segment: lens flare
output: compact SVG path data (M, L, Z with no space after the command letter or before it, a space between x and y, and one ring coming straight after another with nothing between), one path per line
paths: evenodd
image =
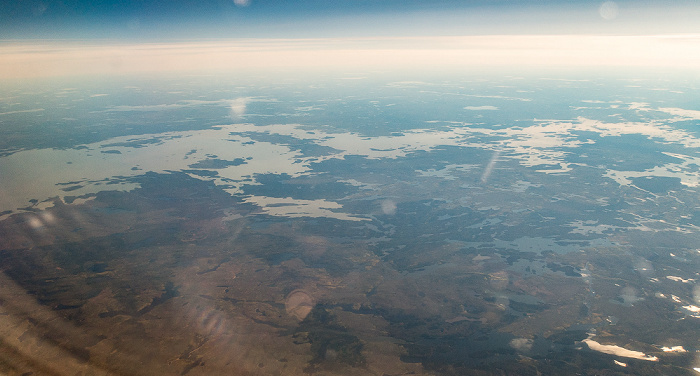
M606 20L609 21L616 19L618 15L619 11L618 6L615 2L611 1L606 2L602 3L598 10L601 17Z

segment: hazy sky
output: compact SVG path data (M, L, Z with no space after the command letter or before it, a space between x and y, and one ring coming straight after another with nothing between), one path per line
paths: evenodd
M700 63L700 1L621 0L615 1L571 0L285 0L0 0L0 78L12 78L184 71L238 71L242 69L323 68L354 69L467 69L471 67L513 66L518 67L678 67L695 71Z
M574 0L328 0L1 0L0 5L0 39L51 38L93 39L99 38L158 41L179 39L261 37L269 38L390 36L521 34L624 34L700 33L700 3L696 0L665 1L655 0L616 1Z

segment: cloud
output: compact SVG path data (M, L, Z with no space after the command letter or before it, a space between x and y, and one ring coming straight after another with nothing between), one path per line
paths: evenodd
M532 339L520 338L516 338L512 340L509 342L510 346L517 350L522 352L526 352L530 351L533 345L533 341Z
M192 42L127 44L123 43L13 42L3 45L1 50L3 58L0 62L0 78L50 77L55 76L81 76L97 74L127 74L157 72L239 72L243 70L262 71L285 69L325 70L368 69L408 69L412 70L459 69L466 67L512 67L516 61L519 67L677 67L694 68L700 65L700 39L697 35L686 34L677 36L529 35L492 35L449 37L389 37L305 39L258 39ZM237 0L241 7L249 1Z
M234 0L234 4L237 6L242 7L246 7L250 5L250 0Z
M643 298L638 297L635 289L631 287L624 287L621 291L619 297L623 300L625 305L632 305L637 302L643 300Z
M384 214L389 215L394 215L396 212L397 206L395 202L392 200L388 199L381 202L381 209Z

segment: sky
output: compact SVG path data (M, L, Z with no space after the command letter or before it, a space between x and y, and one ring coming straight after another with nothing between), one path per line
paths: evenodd
M0 0L0 79L77 75L94 75L184 71L215 71L259 68L263 69L336 68L390 69L482 67L509 65L551 67L634 67L645 66L692 69L700 65L700 5L697 0L621 0L617 1L575 0L211 0Z
M663 1L659 0L622 0L616 1L578 0L315 0L22 0L0 0L0 39L108 39L157 41L191 39L232 38L285 38L338 37L513 34L602 34L628 35L700 32L700 6L696 0Z

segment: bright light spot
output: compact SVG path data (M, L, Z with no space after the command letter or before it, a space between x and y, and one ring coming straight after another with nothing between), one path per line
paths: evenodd
M397 207L395 202L392 200L385 200L381 202L381 209L384 214L389 215L394 215L396 211Z
M42 227L43 227L43 223L37 218L35 217L33 217L28 220L28 225L34 229L38 229Z
M521 338L517 338L510 341L510 346L517 350L526 352L531 350L533 344L533 340L531 339Z
M617 18L618 14L618 7L616 3L612 1L608 1L601 4L599 8L599 13L602 18L609 21Z
M241 117L246 114L247 103L249 102L249 98L245 97L241 97L235 99L230 102L230 108L231 116L235 119Z
M624 300L624 304L629 305L633 304L639 301L643 300L643 298L641 298L636 295L636 291L634 288L630 287L625 287L621 290L620 297Z
M237 6L242 7L246 7L250 5L250 0L234 0L234 4Z
M55 217L52 213L48 212L42 212L40 216L44 223L53 224L55 221Z
M644 276L650 276L652 275L654 270L653 267L652 263L648 260L641 258L639 258L635 263L635 270L639 273Z
M627 364L616 360L614 360L614 362L615 364L623 367L627 367Z
M213 337L218 337L226 332L226 319L224 314L214 308L206 308L197 314L196 318L197 328L202 334Z

